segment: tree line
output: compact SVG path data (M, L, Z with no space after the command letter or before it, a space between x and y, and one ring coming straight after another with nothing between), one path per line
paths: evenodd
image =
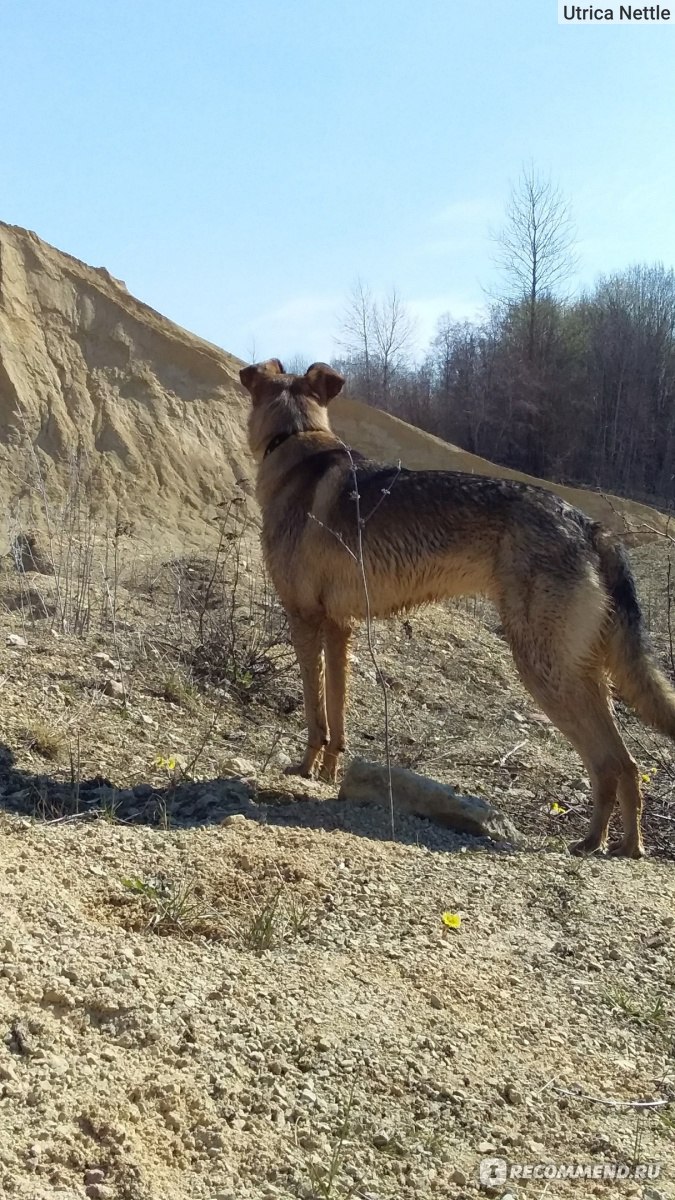
M528 169L513 191L503 228L495 238L495 260L501 268L503 293L493 297L484 321L455 321L449 313L440 319L433 340L421 358L412 357L413 324L398 292L376 301L362 282L355 286L342 321L337 365L346 375L351 393L467 450L519 470L561 482L576 483L652 500L665 507L675 507L675 273L661 264L635 265L600 278L589 292L570 298L563 289L575 266L574 231L566 203L553 185Z

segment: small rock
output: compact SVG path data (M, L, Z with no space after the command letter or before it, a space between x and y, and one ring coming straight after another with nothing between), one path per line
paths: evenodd
M116 671L120 670L120 662L113 660L107 653L99 652L93 655L94 661L98 664L101 669Z
M105 1179L105 1171L100 1167L87 1169L84 1174L84 1184L87 1185L103 1183Z
M546 1153L546 1149L543 1143L542 1143L533 1139L528 1141L527 1146L530 1152L537 1160L541 1160Z
M231 776L252 777L256 775L256 770L253 764L249 761L245 759L237 757L231 757L222 761L220 765L220 772L224 777Z
M114 1193L112 1188L102 1183L91 1183L85 1189L85 1193L89 1200L113 1200Z
M444 1007L442 999L438 995L432 994L429 998L429 1002L431 1007L436 1010L440 1010Z
M125 699L125 689L123 684L113 679L107 679L104 684L102 689L104 694L116 699Z
M198 1126L194 1131L194 1135L195 1141L209 1151L214 1150L219 1151L224 1148L224 1140L222 1134L217 1130L207 1128L203 1126Z
M482 798L463 794L448 785L395 765L391 770L391 778L394 807L398 812L409 812L463 833L518 845L522 843L522 837L509 819ZM346 767L338 800L362 804L389 805L388 773L383 765L354 757Z
M26 648L28 643L25 638L17 634L8 634L6 640L6 645L16 648Z
M450 1182L462 1187L466 1186L468 1182L468 1178L465 1172L458 1168L452 1170L449 1176Z
M519 1088L509 1082L504 1089L504 1096L508 1103L515 1105L520 1105L523 1101L523 1094Z

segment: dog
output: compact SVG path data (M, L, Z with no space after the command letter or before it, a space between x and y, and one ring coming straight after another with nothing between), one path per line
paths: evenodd
M642 802L638 767L625 746L614 719L608 679L644 722L675 740L675 692L651 656L627 553L610 531L547 490L522 483L452 471L416 471L371 462L344 445L331 429L327 408L343 387L344 378L327 364L316 362L303 375L287 374L278 358L242 368L239 379L251 397L247 439L257 466L256 495L262 514L262 541L265 563L285 611L302 678L308 742L298 773L308 776L318 769L323 780L334 781L344 749L348 651L354 623L368 617L383 618L446 598L484 593L495 603L522 682L542 709L577 750L592 780L593 808L587 836L570 848L581 855L605 851L609 822L618 796L624 835L610 853L636 858L644 854L641 826Z

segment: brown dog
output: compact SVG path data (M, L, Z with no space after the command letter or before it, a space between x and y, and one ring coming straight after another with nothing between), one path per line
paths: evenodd
M609 821L618 795L624 833L614 852L636 858L642 855L640 782L636 764L624 745L613 716L606 674L643 720L675 740L675 693L649 655L632 573L624 552L608 531L549 491L519 483L450 471L413 471L371 463L347 448L331 430L327 408L345 380L331 367L317 362L302 376L285 374L279 360L245 367L239 377L253 400L248 426L250 448L258 465L256 494L262 511L264 557L287 616L303 682L308 741L299 772L307 775L320 766L323 779L334 780L344 746L348 648L354 620L365 618L367 600L373 617L386 617L425 603L460 595L487 594L497 606L520 676L536 701L577 749L592 779L594 807L588 835L572 849L588 854L605 848Z

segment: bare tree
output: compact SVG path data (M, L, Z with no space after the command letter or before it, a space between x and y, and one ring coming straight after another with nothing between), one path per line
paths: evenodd
M525 303L527 319L527 356L530 363L534 359L537 328L537 307L540 300L553 297L576 268L575 230L567 201L550 179L539 175L532 166L523 169L517 184L512 187L503 229L492 237L498 247L493 261L505 272L508 284L502 299Z
M414 333L414 323L404 306L395 287L392 288L387 297L373 308L373 328L380 370L382 399L385 403L389 400L392 374L401 365Z
M285 370L290 374L303 375L305 374L310 364L310 359L305 355L301 353L297 353L284 359Z
M336 339L338 343L351 359L356 359L361 365L360 373L367 403L372 403L372 357L374 337L373 319L374 315L374 302L369 289L359 277L353 286L345 307L340 324L341 336Z
M341 336L336 339L351 361L358 366L358 384L367 402L387 405L391 395L393 375L404 365L406 351L409 347L414 333L414 322L407 311L395 287L382 301L376 301L368 287L359 278L351 290L341 321Z

